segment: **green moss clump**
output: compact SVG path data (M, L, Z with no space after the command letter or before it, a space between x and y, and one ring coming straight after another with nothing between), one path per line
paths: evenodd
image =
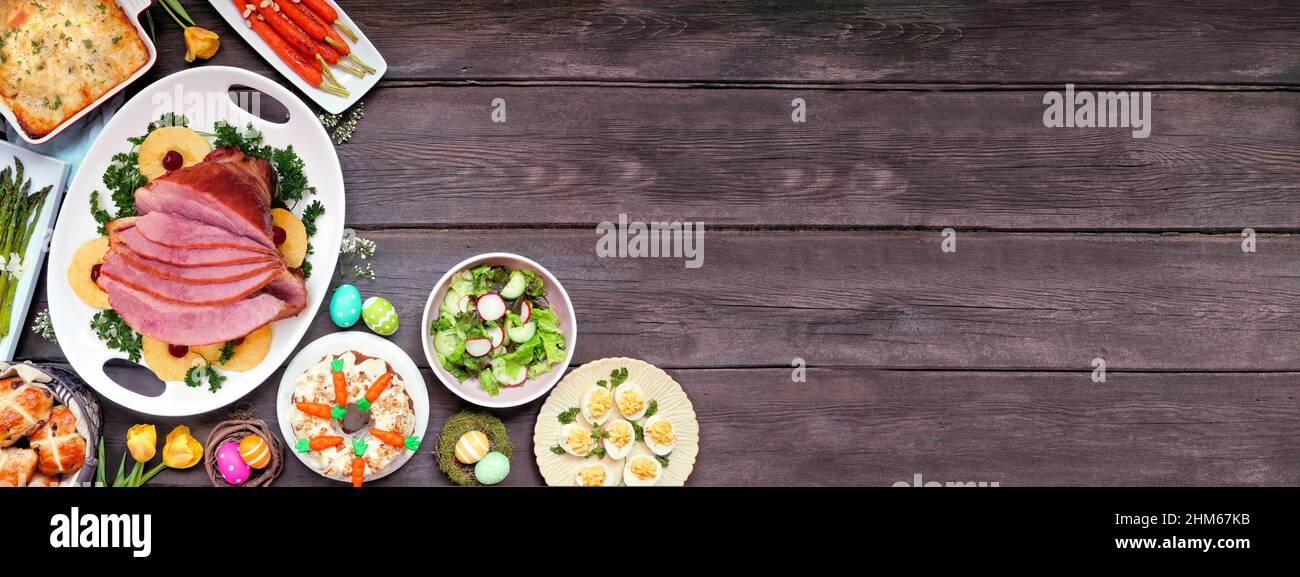
M490 443L490 450L502 453L508 458L513 459L512 447L507 430L501 420L486 412L471 410L463 410L447 419L441 432L438 436L434 456L441 470L455 483L462 486L477 486L481 484L474 478L473 465L464 465L455 459L455 445L462 435L472 430L478 430L486 435Z

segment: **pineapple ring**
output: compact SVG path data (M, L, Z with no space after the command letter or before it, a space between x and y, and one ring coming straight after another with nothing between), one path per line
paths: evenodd
M167 343L142 335L142 355L144 362L155 374L162 381L178 381L183 380L190 368L207 365L205 359L191 348L183 357L178 358L172 355Z
M191 351L200 355L209 363L216 365L225 370L236 371L247 371L257 366L266 356L269 351L272 333L270 325L266 325L244 337L243 342L234 347L234 354L226 363L219 363L221 352L225 343L220 343L195 347L191 347Z
M271 211L274 226L278 227L285 231L286 235L284 242L280 243L278 247L289 268L297 268L301 266L306 256L307 244L307 236L304 223L289 211L281 208L276 208Z
M92 272L95 266L103 263L106 254L109 248L109 237L100 237L84 243L74 254L67 272L67 279L74 292L85 304L98 309L106 309L110 307L108 294L100 288L92 278Z
M168 173L164 165L164 159L168 153L174 151L180 154L183 160L182 167L189 167L202 161L212 149L211 142L195 131L185 126L165 126L152 131L141 144L138 153L138 167L141 173L151 181Z

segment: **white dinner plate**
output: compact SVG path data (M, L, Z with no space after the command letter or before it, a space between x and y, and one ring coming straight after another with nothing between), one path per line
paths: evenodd
M55 228L49 259L48 296L51 317L58 340L70 364L91 387L108 399L135 411L158 416L187 416L215 410L241 398L261 384L280 366L302 339L327 292L339 252L345 215L344 182L333 144L310 108L283 86L256 73L229 67L210 66L185 70L162 79L144 89L120 109L92 144L69 188ZM127 356L107 347L89 327L96 310L80 301L66 281L66 271L77 248L100 235L89 209L92 190L109 196L101 180L113 154L130 150L129 138L145 134L148 124L167 111L185 113L196 130L209 131L217 120L224 120L242 128L250 123L263 134L265 144L280 147L293 145L317 194L299 203L295 210L298 215L310 200L319 200L327 210L317 221L317 234L310 239L315 250L308 258L314 272L307 281L308 305L298 316L272 323L273 339L268 355L255 368L244 372L221 371L228 378L217 392L209 392L206 387L191 388L178 381L169 382L161 394L149 397L122 386L105 373L103 366L108 360ZM221 95L228 99L230 86L244 86L258 90L283 104L290 117L280 125L256 117L233 104L218 106L203 96ZM170 101L175 108L163 110Z

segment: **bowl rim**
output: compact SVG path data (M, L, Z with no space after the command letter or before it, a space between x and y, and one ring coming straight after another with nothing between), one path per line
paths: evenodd
M572 361L578 338L578 329L575 312L569 295L556 276L537 262L518 254L505 252L489 252L467 258L448 269L431 290L425 304L420 328L422 349L431 371L445 387L458 397L477 406L495 409L517 407L533 402L553 389L564 376ZM432 351L432 345L428 328L434 316L436 296L447 286L453 274L490 260L512 260L540 275L559 293L566 310L566 316L560 320L572 326L572 338L565 344L566 358L540 379L529 379L520 387L527 387L535 383L545 383L533 392L517 400L504 402L489 401L473 398L460 390L461 382L443 368Z

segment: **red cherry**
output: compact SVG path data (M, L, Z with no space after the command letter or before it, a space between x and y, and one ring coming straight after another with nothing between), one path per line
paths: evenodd
M273 242L277 245L283 244L287 238L287 234L286 230L279 226L273 226Z
M165 155L163 159L163 168L169 172L177 170L183 167L184 162L184 158L179 152L172 150Z
M183 358L188 354L189 350L189 346L179 345L168 345L168 351L170 355L176 358Z
M96 282L100 276L102 264L96 264L91 267L90 275L92 282Z

